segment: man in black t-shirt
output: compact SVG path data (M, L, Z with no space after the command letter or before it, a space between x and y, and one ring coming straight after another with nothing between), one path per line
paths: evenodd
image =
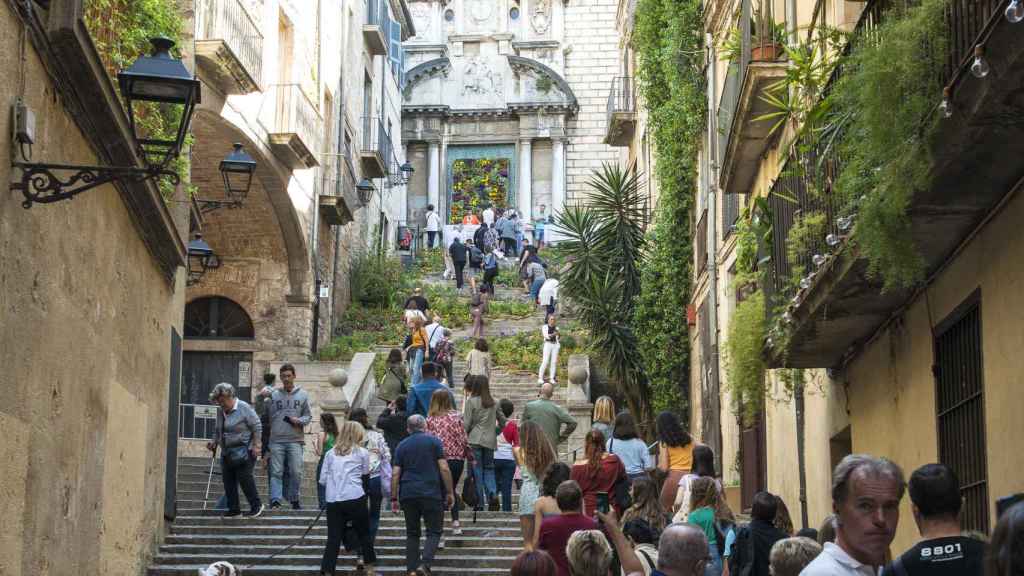
M927 464L914 471L908 483L913 512L922 540L883 569L882 576L982 576L985 544L978 540L961 535L959 516L962 501L959 482L953 470L944 464Z

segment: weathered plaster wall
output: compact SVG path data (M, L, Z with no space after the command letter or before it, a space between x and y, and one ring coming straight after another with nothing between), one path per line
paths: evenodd
M180 270L174 287L160 274L115 188L105 185L70 201L22 210L19 195L7 192L0 201L0 363L6 368L5 400L0 406L0 500L0 575L140 574L162 534L168 385L172 328L180 331L185 286ZM37 115L37 142L32 151L35 161L92 164L99 162L57 98L31 45L27 45L24 84L17 80L21 25L7 7L0 9L0 69L9 71L9 81L0 86L0 101L10 104L22 89L24 99ZM9 155L10 114L0 114L1 155ZM0 164L0 181L8 182L12 176L7 163Z

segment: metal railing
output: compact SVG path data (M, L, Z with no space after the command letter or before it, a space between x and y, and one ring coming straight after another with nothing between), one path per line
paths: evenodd
M740 206L741 194L722 194L722 208L721 237L723 240L729 237L733 232L732 227L738 221L740 214Z
M364 116L362 120L363 134L361 152L377 154L386 166L392 156L390 135L381 119L376 116Z
M609 123L614 113L634 113L636 110L636 105L633 81L632 77L614 77L609 92L607 100L607 115Z
M743 68L739 62L732 61L729 65L717 111L718 140L717 153L718 162L724 161L732 133L732 127L739 101L743 77Z
M227 45L258 84L262 83L262 62L263 36L258 27L240 0L199 0L195 12L197 36L196 40L222 40Z
M270 133L289 133L296 134L314 156L321 152L323 123L316 106L299 84L273 84L268 87L266 95L273 104Z
M220 408L215 405L187 404L179 404L179 439L208 440L213 439L218 415Z
M829 234L840 234L837 222L843 208L840 199L831 189L842 171L842 133L827 147L815 142L816 133L802 135L793 143L779 178L773 184L769 198L772 221L771 263L765 277L766 312L770 317L775 314L796 269L811 270L813 255L829 252L824 239ZM952 83L971 57L979 34L983 34L991 19L1002 17L998 9L1002 3L998 0L953 0L947 7L945 20L949 42L947 46L946 66L940 79L941 84ZM873 32L882 24L891 8L913 4L904 0L869 0L861 14L845 53L849 53L854 42L861 38L871 42ZM786 240L800 214L824 213L826 230L791 261L786 248ZM826 97L845 70L841 61L836 67L823 93Z

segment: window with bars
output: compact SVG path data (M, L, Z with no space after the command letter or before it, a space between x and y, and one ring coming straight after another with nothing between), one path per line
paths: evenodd
M959 478L964 503L961 518L962 528L987 532L989 527L989 513L987 487L987 457L985 435L984 400L980 295L976 292L936 328L934 342L938 449L940 461L954 469Z
M738 221L740 214L741 198L741 194L723 194L722 207L721 237L723 241L733 233L733 225Z

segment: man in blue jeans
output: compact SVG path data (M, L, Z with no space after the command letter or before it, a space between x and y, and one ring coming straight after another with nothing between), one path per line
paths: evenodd
M268 408L271 429L270 438L270 486L271 509L280 508L282 497L286 497L294 509L301 509L299 490L302 481L303 469L304 427L310 423L311 415L308 396L304 390L295 386L295 368L290 364L286 364L281 367L279 373L283 386L272 393ZM283 478L285 466L288 468L288 484L284 485Z
M420 576L430 576L432 563L442 535L444 510L451 508L454 503L454 487L441 441L435 436L425 433L426 419L417 413L408 417L407 428L409 436L402 441L396 450L392 471L392 509L396 514L400 507L404 514L406 530L406 563L407 573L414 573ZM421 556L420 546L421 522L425 524L427 534Z

